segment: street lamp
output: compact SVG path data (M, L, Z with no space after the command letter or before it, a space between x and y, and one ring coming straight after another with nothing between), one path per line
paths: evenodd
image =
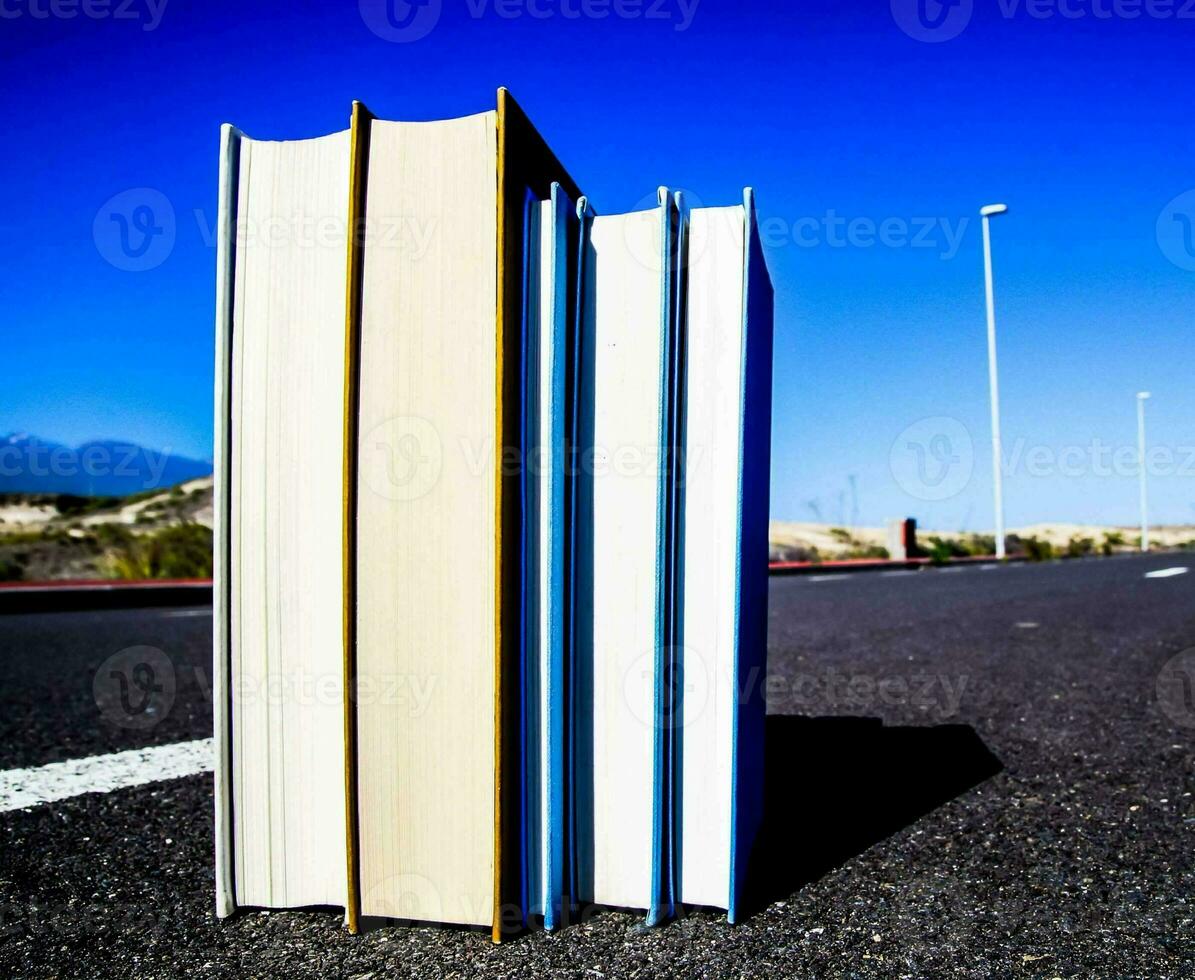
M1149 552L1149 529L1147 511L1147 484L1146 461L1145 424L1145 400L1151 397L1151 393L1146 391L1137 392L1138 451L1140 516L1141 530L1140 551Z
M996 558L1002 560L1005 556L1005 544L1002 487L1000 422L995 323L994 293L990 229L990 218L1008 212L1005 204L992 204L980 208L983 235L989 371L992 442Z

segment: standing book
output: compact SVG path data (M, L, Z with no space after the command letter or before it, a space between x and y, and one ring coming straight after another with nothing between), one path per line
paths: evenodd
M732 923L739 915L748 861L762 816L767 610L767 521L769 498L773 293L759 238L752 191L746 190L741 206L695 209L687 214L685 307L686 341L684 433L682 633L674 688L682 698L676 714L679 900L686 905L725 908Z
M505 89L493 111L442 122L387 123L355 103L349 132L287 144L256 144L227 127L223 140L217 317L216 578L217 899L221 915L239 906L343 905L352 930L361 915L482 925L495 935L518 924L523 889L521 652L527 612L522 593L524 471L508 459L522 447L527 244L534 202L550 201L553 181L574 200L578 189ZM239 694L248 679L279 674L324 682L319 709L247 701ZM311 211L322 237L308 254L271 234L247 243L238 231L251 216L268 220ZM303 466L312 432L319 436L322 467Z
M657 208L620 215L584 215L578 303L580 386L577 534L577 606L573 702L575 813L573 896L599 904L647 910L648 922L659 921L669 909L668 751L666 670L671 643L674 528L670 526L670 461L674 456L674 429L678 214L673 197L661 188Z

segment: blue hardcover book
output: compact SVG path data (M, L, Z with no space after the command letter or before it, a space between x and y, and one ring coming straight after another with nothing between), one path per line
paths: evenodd
M683 290L684 353L683 462L680 523L680 641L677 648L673 791L678 802L674 846L678 901L685 905L725 908L732 923L738 917L749 856L762 819L767 607L767 584L773 293L758 235L752 191L746 190L742 206L695 209L685 215Z
M673 906L672 820L674 816L670 672L677 632L677 427L679 368L677 289L679 220L676 200L662 188L655 209L600 217L582 210L578 278L575 470L576 476L573 654L571 658L571 778L573 793L570 887L574 899L611 906L646 910L649 924L668 916Z
M523 462L522 522L524 540L521 585L525 626L522 645L522 801L523 907L528 915L541 916L545 929L554 929L560 921L564 891L566 820L566 749L565 714L569 629L573 522L569 518L571 477L568 462L569 428L575 414L569 399L573 388L570 334L575 327L576 207L559 184L552 183L549 201L528 199L526 275L522 374Z

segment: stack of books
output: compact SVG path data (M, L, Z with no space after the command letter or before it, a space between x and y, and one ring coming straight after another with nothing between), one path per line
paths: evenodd
M655 208L617 215L597 214L509 94L499 89L496 110L440 122L385 122L354 103L350 130L312 139L273 143L222 130L216 333L215 796L217 914L245 907L341 906L352 931L364 916L485 926L499 939L534 922L556 929L583 903L642 909L653 924L687 905L739 911L750 852L762 815L773 298L749 190L735 206L690 209L681 195L660 189Z

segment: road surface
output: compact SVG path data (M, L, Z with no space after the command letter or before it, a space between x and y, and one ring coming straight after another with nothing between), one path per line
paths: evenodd
M534 932L496 948L480 930L396 927L349 938L335 913L248 913L222 923L213 917L209 773L0 811L0 975L54 977L513 975L539 971L578 976L905 977L1195 976L1195 701L1190 697L1195 651L1195 555L1173 554L1051 564L772 579L771 583L767 825L754 874L753 913L737 928L702 910L647 932L631 914L603 911L552 936ZM0 757L6 771L210 737L210 609L154 609L0 616ZM128 729L112 722L120 693L106 677L110 657L131 645L155 646L168 658L153 725ZM1191 573L1146 576L1191 565Z

